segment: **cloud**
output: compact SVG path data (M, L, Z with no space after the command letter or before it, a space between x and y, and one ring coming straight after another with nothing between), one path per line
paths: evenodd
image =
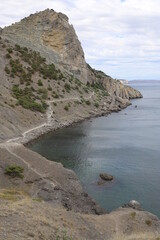
M86 0L41 0L41 3L37 0L32 1L30 0L23 1L19 0L6 0L0 3L0 7L1 11L0 16L0 26L8 25L34 12L48 8L51 8L57 11L62 12L68 15L70 19L70 23L74 25L75 29L84 49L85 55L87 62L95 68L101 69L110 75L117 78L134 79L160 79L160 30L159 26L160 20L160 7L159 0L111 0Z

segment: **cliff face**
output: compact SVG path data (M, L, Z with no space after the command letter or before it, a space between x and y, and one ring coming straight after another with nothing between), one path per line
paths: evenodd
M130 104L130 99L142 97L141 93L129 87L99 71L94 70L86 63L83 50L73 27L68 22L67 16L52 10L45 11L33 14L19 22L0 30L0 134L0 194L1 214L0 239L51 239L93 239L97 240L108 239L132 239L146 239L144 232L158 239L160 230L160 221L151 214L133 209L122 208L110 214L106 214L98 217L93 215L105 213L100 206L85 193L74 172L66 169L60 164L52 162L31 151L27 150L21 143L25 143L49 131L69 125L74 122L91 117L99 116L120 110ZM24 179L4 174L7 167L14 164L23 168ZM6 221L8 229L6 233Z
M57 100L54 98L68 99L68 102L63 100L63 104L60 100L50 107L54 113L51 117L55 120L54 125L55 128L62 124L69 124L74 121L88 117L100 115L119 110L129 105L129 99L142 97L140 92L122 84L121 82L114 79L100 71L93 69L86 63L83 50L72 25L69 24L67 16L61 13L56 13L54 10L47 10L33 14L17 23L0 30L0 81L1 85L0 94L1 101L0 108L0 128L1 130L0 141L19 135L26 130L38 124L44 123L49 113L43 114L36 110L30 111L31 105L39 104L41 100L41 107L44 103L44 100L52 102ZM29 103L27 99L20 97L17 104L16 98L19 98L17 94L17 90L21 92L30 91L29 96L33 101ZM69 103L69 99L79 101L84 103L75 105ZM69 114L64 108L68 108L68 103L70 109ZM16 84L18 89L13 89ZM19 66L21 72L18 71Z
M57 13L53 10L47 10L33 14L17 23L3 29L2 32L2 37L7 39L13 42L40 52L42 56L46 58L49 63L55 63L58 68L62 70L66 70L70 73L77 77L81 81L85 83L90 82L91 84L97 82L101 81L102 83L107 89L110 94L127 99L136 98L142 97L139 92L123 85L120 81L117 81L103 73L100 75L104 76L100 79L96 71L89 67L86 63L83 50L74 29L72 25L69 24L68 17L61 13Z
M88 78L86 63L84 57L84 53L73 26L69 24L67 16L61 13L57 13L53 10L48 10L47 10L34 14L33 14L17 23L13 24L11 26L7 27L2 30L2 35L3 37L12 41L17 44L22 45L40 52L47 60L50 63L54 62L61 70L63 68L78 77L83 81L86 82Z

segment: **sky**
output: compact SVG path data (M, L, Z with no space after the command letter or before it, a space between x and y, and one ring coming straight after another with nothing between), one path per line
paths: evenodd
M18 21L34 12L50 8L56 11L65 13L69 17L69 21L74 27L84 50L86 60L93 68L101 70L115 78L132 80L133 79L138 79L160 80L160 0L40 0L6 0L4 1L0 1L0 27L6 26Z

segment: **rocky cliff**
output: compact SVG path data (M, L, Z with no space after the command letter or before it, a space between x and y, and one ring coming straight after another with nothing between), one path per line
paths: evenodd
M119 111L131 104L130 99L143 97L140 92L123 84L100 71L95 70L86 63L83 50L72 25L68 21L68 17L63 14L47 9L47 10L33 14L17 23L0 30L0 147L0 197L1 213L0 238L5 239L74 239L93 239L97 240L108 239L147 239L145 232L150 234L149 239L159 239L160 223L157 217L145 212L126 207L108 214L103 215L104 211L83 189L74 172L66 169L60 164L49 161L41 156L26 149L22 144L28 142L49 131L63 127L84 119L97 116L106 115L115 111ZM23 177L19 178L10 170L18 166L17 172L23 169ZM9 175L6 174L6 169L9 169ZM97 214L102 215L97 218Z
M128 99L142 97L139 92L123 85L120 81L115 80L101 72L93 69L86 63L83 50L73 27L69 22L68 17L62 13L58 13L53 10L47 10L33 14L17 23L5 28L1 31L2 37L9 40L13 42L40 52L42 56L46 58L49 63L55 63L57 67L62 70L66 70L75 76L81 81L85 83L90 82L88 83L102 82L102 83L112 95Z
M2 30L2 36L7 39L8 39L17 44L19 44L35 50L40 52L50 63L54 62L60 69L64 68L78 77L83 81L87 82L88 77L87 68L84 56L84 53L73 26L69 24L67 16L61 13L58 13L53 10L47 10L33 14L17 23L16 23L11 26L7 27Z

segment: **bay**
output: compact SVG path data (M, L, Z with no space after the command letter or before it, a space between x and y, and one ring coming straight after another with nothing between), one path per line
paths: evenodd
M28 147L49 159L54 161L61 162L66 167L75 171L87 192L104 208L108 211L115 209L133 199L139 201L144 209L153 213L160 217L160 128L160 84L140 84L133 86L142 92L144 99L132 100L132 105L118 113L114 113L106 117L101 117L85 121L49 134ZM97 181L101 172L106 172L113 175L115 179L112 183L108 183L102 186L97 186Z

